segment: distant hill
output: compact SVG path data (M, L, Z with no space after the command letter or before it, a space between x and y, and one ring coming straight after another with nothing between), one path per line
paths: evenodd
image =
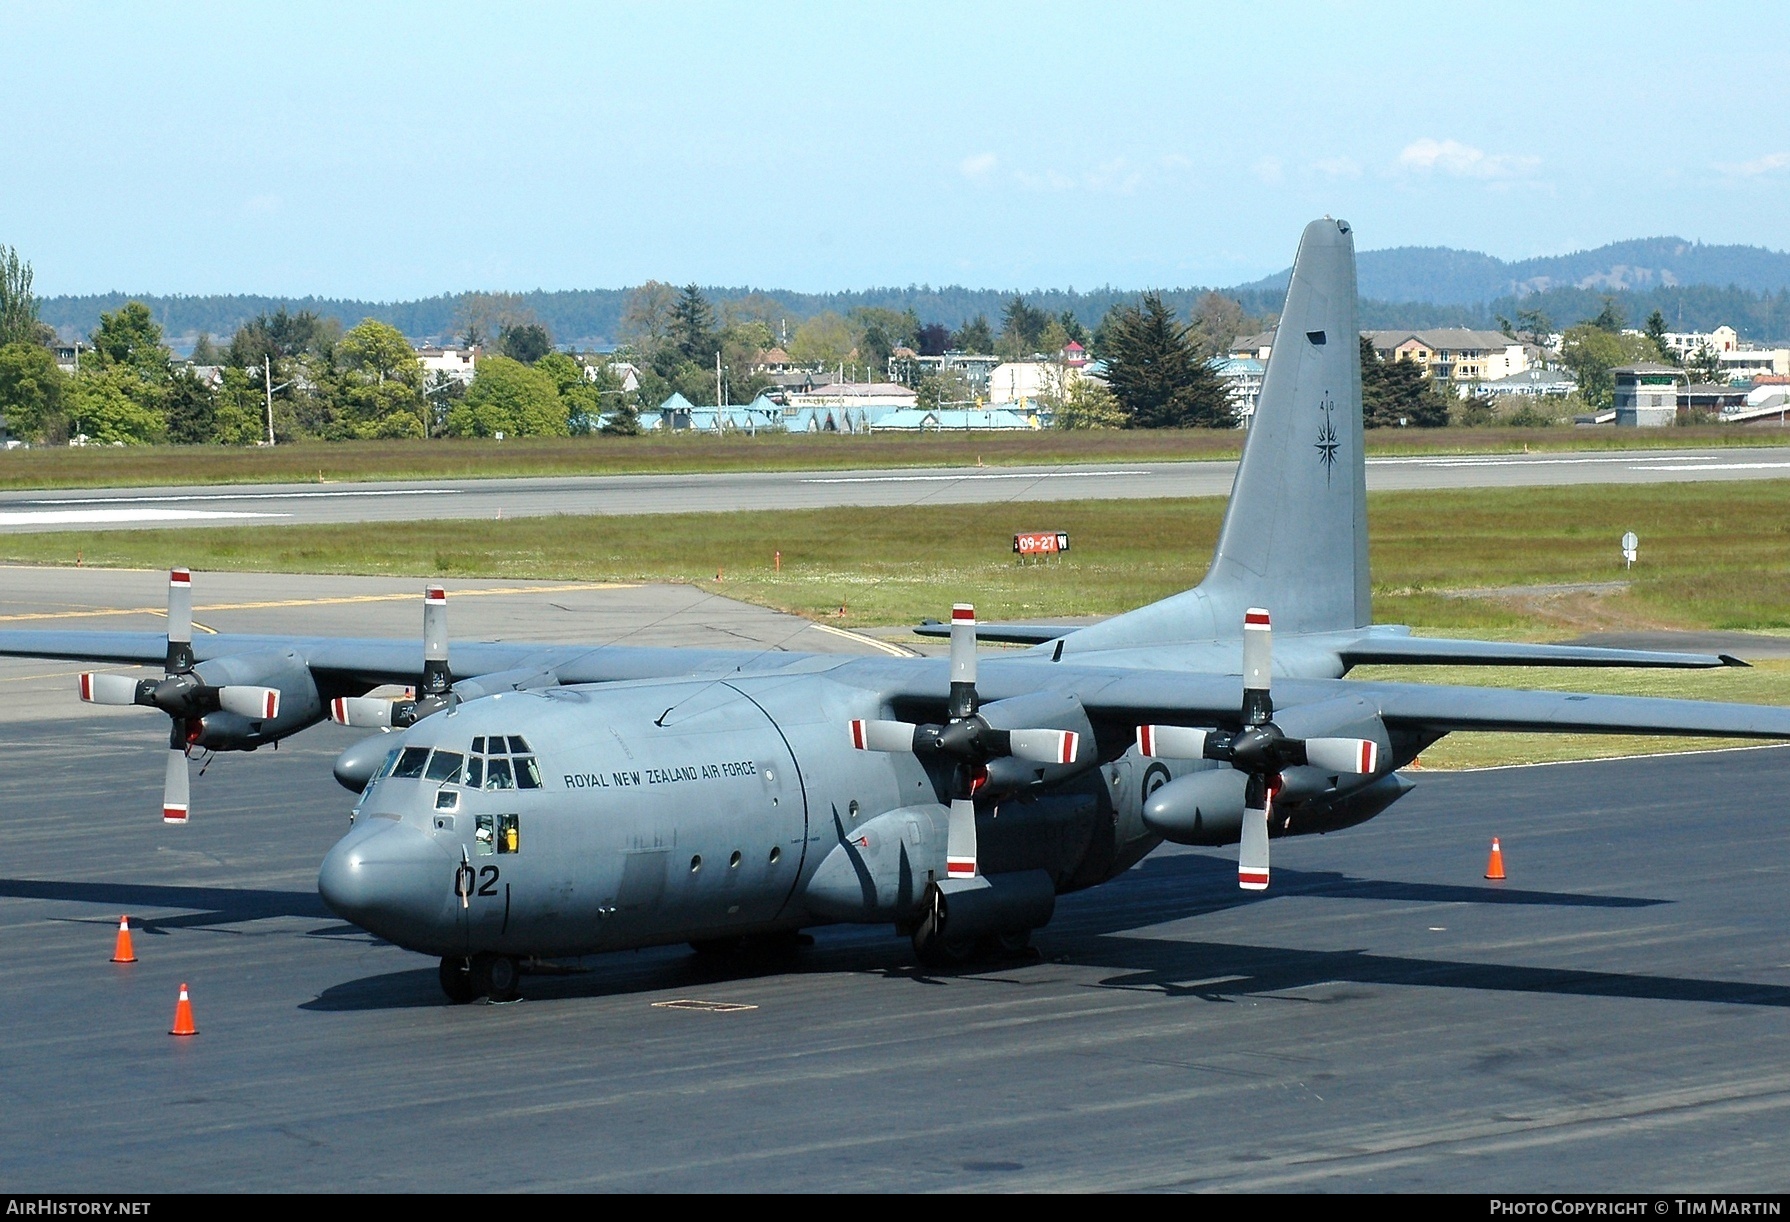
M1477 252L1410 247L1360 253L1361 324L1377 328L1461 325L1493 329L1499 315L1513 319L1518 309L1541 309L1560 327L1597 314L1607 293L1635 326L1657 307L1674 330L1706 330L1726 322L1754 343L1790 341L1790 255L1759 247L1706 245L1675 238L1651 238L1610 244L1592 251L1510 262ZM243 295L202 296L111 293L43 299L42 317L66 336L91 333L101 314L134 299L148 305L179 351L186 351L202 331L220 339L260 313L286 308L337 317L348 327L369 316L390 323L418 342L452 341L466 293L402 302ZM1002 309L1017 291L922 285L819 294L720 286L703 289L712 301L726 303L759 291L787 308L790 328L819 313L871 306L914 311L924 322L956 327L982 313L998 328ZM618 341L627 288L520 293L517 302L549 327L559 345L604 350ZM1106 287L1091 290L1035 289L1018 293L1031 305L1055 315L1067 311L1091 329L1115 303L1136 301L1141 290ZM1222 291L1256 316L1279 311L1290 271ZM1167 303L1185 318L1205 288L1162 289Z
M1361 252L1357 261L1361 296L1378 300L1453 305L1476 305L1500 299L1565 288L1610 292L1645 292L1660 288L1695 285L1735 287L1766 295L1790 289L1790 254L1756 246L1708 245L1671 236L1619 242L1588 251L1509 262L1485 254L1442 247L1405 247ZM1289 269L1239 288L1285 292Z

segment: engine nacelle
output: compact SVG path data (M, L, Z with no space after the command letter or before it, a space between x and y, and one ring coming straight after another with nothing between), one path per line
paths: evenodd
M194 673L208 686L221 687L234 685L275 688L281 693L276 718L258 720L225 710L211 712L198 719L199 729L193 745L215 750L251 750L302 730L322 717L322 702L306 662L294 650L280 652L234 655L210 659L195 666Z
M948 808L935 803L900 808L879 815L848 831L811 876L804 893L809 907L819 914L847 922L883 922L902 918L913 910L934 878L946 877L946 848L949 818Z
M1227 766L1195 772L1172 781L1153 792L1143 804L1142 821L1155 833L1172 842L1191 845L1223 845L1237 842L1241 836L1247 778L1244 773Z
M961 946L988 935L1036 929L1048 923L1054 911L1055 887L1050 874L1042 869L968 878L944 879L935 884L934 917L941 939Z

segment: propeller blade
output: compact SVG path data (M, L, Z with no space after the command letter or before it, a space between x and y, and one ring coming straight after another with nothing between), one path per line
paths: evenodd
M171 570L169 586L167 636L168 646L165 670L170 674L183 673L192 669L193 662L191 645L192 623L192 580L190 571L183 567Z
M275 688L241 685L228 685L217 689L220 708L253 720L273 720L277 718L280 704L280 691Z
M1265 778L1257 774L1250 774L1247 787L1239 853L1238 883L1241 890L1264 891L1270 882L1268 816L1273 796Z
M1009 752L1012 756L1033 762L1049 764L1073 764L1077 758L1080 735L1076 732L1045 729L1022 729L1009 731Z
M853 747L859 750L900 753L913 751L918 726L900 721L855 719L850 722L850 733Z
M1151 758L1202 759L1208 734L1207 730L1167 725L1144 725L1137 728L1137 743L1140 754Z
M947 844L947 875L952 878L972 878L978 874L974 801L968 798L953 799L950 808Z
M1329 771L1368 774L1375 772L1378 759L1378 749L1375 741L1368 739L1340 738L1313 738L1303 741L1308 764Z
M182 727L180 721L175 721L175 743L171 746L167 757L162 808L163 822L170 824L184 825L188 821L189 807L189 788L188 761L184 745L180 741Z
M976 623L973 605L965 603L954 604L950 634L950 716L955 719L972 716L976 713L978 698L975 689L977 674L976 648L977 644Z
M1243 687L1244 691L1243 718L1246 725L1258 725L1272 718L1272 703L1269 694L1271 675L1271 631L1270 614L1266 609L1252 608L1246 612L1243 636Z
M448 643L446 613L446 594L443 586L428 586L425 592L423 633L424 637L424 665L421 685L418 691L419 697L444 694L451 686L451 675L448 665Z
M347 726L371 728L380 727L391 727L396 702L375 697L337 697L330 702L330 716L332 721Z
M139 681L129 676L86 672L79 675L80 698L86 702L105 705L136 705Z

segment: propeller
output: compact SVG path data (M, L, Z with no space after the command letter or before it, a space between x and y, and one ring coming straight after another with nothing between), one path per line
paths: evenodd
M986 778L985 764L992 759L1009 756L1037 763L1064 765L1076 762L1081 735L1074 731L1047 729L996 729L978 713L980 699L976 686L976 621L972 604L954 605L950 633L950 679L946 722L940 725L854 718L849 726L852 745L859 750L941 755L954 763L947 841L947 876L968 879L978 875L974 795Z
M449 707L455 700L448 660L445 589L440 586L430 586L425 589L423 622L424 654L422 673L413 698L394 700L377 697L337 697L330 702L330 716L333 721L347 726L371 728L406 727L425 717Z
M1265 891L1269 881L1269 815L1285 768L1308 764L1329 771L1371 775L1378 766L1378 744L1372 739L1330 737L1290 738L1274 723L1270 684L1272 648L1270 614L1256 607L1246 611L1243 638L1243 692L1240 729L1236 733L1168 725L1138 726L1137 747L1144 757L1223 760L1247 775L1238 869L1239 888Z
M170 744L165 773L162 810L164 823L185 824L190 808L188 753L203 732L202 717L222 709L253 721L277 720L280 706L279 688L244 685L210 686L196 670L192 644L192 578L189 570L180 567L170 572L168 607L167 648L162 679L138 679L123 675L84 672L78 677L81 700L101 705L136 705L160 709L171 718Z

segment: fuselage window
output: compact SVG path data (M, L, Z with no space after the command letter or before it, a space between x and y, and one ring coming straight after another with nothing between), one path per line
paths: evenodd
M459 752L436 751L431 758L424 774L426 780L453 784L459 780L464 758Z
M422 776L430 753L430 748L413 746L404 748L391 775L396 778L416 778Z
M487 762L484 789L489 790L507 790L515 788L509 759L492 759Z
M521 789L541 789L541 779L534 758L529 756L524 756L513 759L516 786Z

